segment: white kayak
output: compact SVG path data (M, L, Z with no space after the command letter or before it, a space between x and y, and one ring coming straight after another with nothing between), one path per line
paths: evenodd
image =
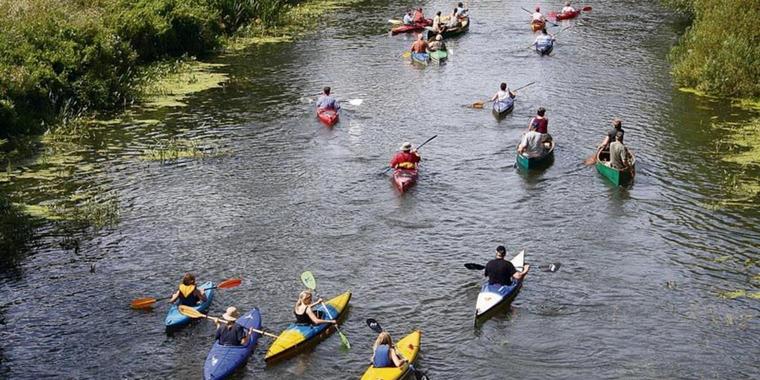
M476 322L479 318L483 318L490 311L497 309L499 306L511 303L519 292L522 286L522 280L518 281L513 280L511 284L507 285L503 285L497 284L493 285L489 285L487 281L483 285L477 299L476 306ZM522 271L524 264L524 249L510 261L518 271Z

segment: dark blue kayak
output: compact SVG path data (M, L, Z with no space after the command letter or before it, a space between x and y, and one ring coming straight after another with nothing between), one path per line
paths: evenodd
M251 355L260 337L260 333L254 332L249 336L246 346L224 346L215 341L207 356L204 366L204 379L224 379L228 377L239 368L243 366ZM244 327L245 329L252 328L260 330L262 325L260 312L258 308L254 308L236 320L236 324Z
M505 116L513 111L514 105L514 98L508 98L502 101L497 101L493 102L493 107L492 109L495 116L501 117Z
M548 55L552 52L553 48L553 42L552 44L542 45L537 45L536 47L536 51L540 56Z
M178 306L175 302L170 308L165 319L166 330L172 330L188 324L191 320L191 318L184 315L179 312ZM200 289L204 289L207 300L194 307L197 311L204 313L209 309L212 302L214 294L214 289L212 289L215 285L209 281L197 287Z
M429 63L430 59L430 55L427 53L412 53L411 58L412 56L412 61L415 62L426 65Z

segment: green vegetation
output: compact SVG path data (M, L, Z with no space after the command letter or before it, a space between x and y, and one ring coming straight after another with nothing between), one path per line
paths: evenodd
M718 96L752 98L760 97L760 56L760 31L757 11L760 7L760 0L663 0L668 4L692 17L693 22L670 55L674 76L679 85L694 88L700 93Z

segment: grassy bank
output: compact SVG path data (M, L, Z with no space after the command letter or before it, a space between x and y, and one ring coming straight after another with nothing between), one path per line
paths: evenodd
M760 98L760 43L760 29L757 24L757 11L760 7L760 0L663 0L669 5L691 17L692 23L670 55L674 77L680 86L689 87L707 95L742 98Z

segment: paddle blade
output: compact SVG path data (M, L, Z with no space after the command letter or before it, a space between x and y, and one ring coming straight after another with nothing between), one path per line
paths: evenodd
M596 154L594 154L586 158L586 160L584 160L584 164L588 166L593 165L596 163Z
M484 108L484 102L479 101L474 103L470 106L473 108L480 109Z
M311 271L306 271L301 274L301 279L303 283L307 288L312 290L316 289L316 281Z
M182 314L191 318L201 318L205 317L205 315L193 308L189 306L184 305L180 305L179 308L179 312Z
M223 281L217 285L217 288L224 289L228 289L236 287L240 285L242 281L240 278L232 278Z
M362 104L363 103L363 99L350 99L348 103L354 106L358 106Z
M346 348L346 349L350 349L351 347L349 342L347 338L343 332L339 331L338 331L342 346Z
M366 320L366 324L367 324L369 328L377 333L382 333L383 329L380 325L375 319L370 318Z
M148 297L144 298L141 298L133 300L130 304L131 309L144 309L153 307L153 306L157 301L157 299Z
M592 7L590 6L585 6L581 9L583 10L581 11L588 12L592 11Z
M558 271L561 265L561 263L557 262L558 263L553 263L543 267L540 267L540 270L546 272L554 272Z
M411 52L409 51L405 51L402 55L403 58L410 58L411 56Z
M471 263L467 263L463 265L468 269L473 270L484 270L485 268L485 266L479 264Z

